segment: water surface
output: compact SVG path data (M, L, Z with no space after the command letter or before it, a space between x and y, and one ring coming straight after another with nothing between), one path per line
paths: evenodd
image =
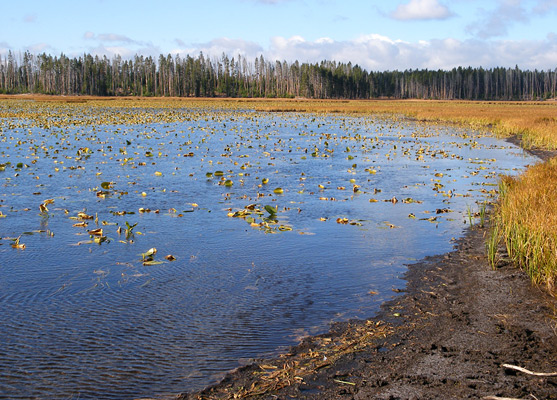
M3 120L0 135L0 210L5 217L0 220L0 398L130 398L165 395L202 388L249 358L273 354L306 335L325 332L332 321L369 317L405 283L400 278L408 265L426 256L451 251L454 239L462 235L469 212L476 212L495 190L498 173L515 174L533 160L520 149L477 132L452 127L428 126L409 121L371 117L321 116L301 114L269 114L244 111L176 110L180 117L169 123L118 124L118 113L158 114L159 110L107 110L114 122L102 125L37 126L31 119ZM251 205L262 212L243 218L228 216ZM103 243L92 243L88 230L103 228ZM155 247L154 265L144 265L142 254ZM269 220L265 205L276 207L276 222ZM130 237L116 229L137 223ZM46 199L54 199L45 213L38 208ZM83 221L77 219L79 211L97 219ZM17 237L25 249L13 249ZM87 221L87 228L72 225Z

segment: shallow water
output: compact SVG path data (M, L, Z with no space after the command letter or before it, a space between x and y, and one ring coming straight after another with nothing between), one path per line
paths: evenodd
M0 147L0 190L0 279L0 398L126 398L162 396L203 387L248 358L273 354L306 335L325 332L330 322L370 316L405 283L400 278L407 265L424 257L452 250L452 240L462 235L469 210L477 212L495 188L498 173L515 174L534 160L512 145L472 131L380 118L257 113L237 111L176 111L186 117L177 122L128 125L37 127L30 122L3 120ZM263 215L251 214L254 223L270 223L256 228L244 219L227 216L253 203ZM98 217L85 228L73 226L80 211ZM103 228L104 243L91 243L88 229ZM144 265L142 254L156 247L155 265ZM276 224L266 220L265 204L277 207ZM220 170L234 185L225 186L217 175L207 179L206 173ZM127 223L136 225L131 237L116 232ZM55 199L46 212L38 212L45 199ZM17 236L26 249L11 248ZM112 182L107 190L101 187L102 182ZM347 218L348 224L337 223L338 218ZM164 260L169 253L177 260ZM273 193L280 186L284 194Z

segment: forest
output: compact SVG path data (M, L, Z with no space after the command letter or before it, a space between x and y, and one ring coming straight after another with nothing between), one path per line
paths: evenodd
M249 60L239 55L232 58L225 54L218 58L211 58L201 53L197 56L161 55L157 58L136 55L131 59L124 59L120 56L109 57L86 54L80 57L54 56L45 53L37 55L27 52L17 55L10 51L6 56L0 56L0 94L21 94L25 93L61 95L215 97L272 97L290 98L299 97L319 99L365 99L388 98L398 99L523 100L543 100L557 97L557 69L544 71L521 70L518 66L514 68L482 68L462 67L445 70L368 71L357 65L332 61L323 61L319 63L307 63L267 60L262 56Z

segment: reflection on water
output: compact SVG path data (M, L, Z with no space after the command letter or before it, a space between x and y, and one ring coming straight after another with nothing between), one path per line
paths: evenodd
M178 123L65 129L4 129L0 159L6 170L1 172L0 217L0 398L127 398L157 396L202 388L246 358L272 354L305 335L324 332L331 321L371 316L393 293L391 289L405 285L399 278L407 264L426 256L452 250L451 239L462 235L467 207L476 210L495 188L497 173L512 173L531 160L518 149L473 132L367 118L317 117L311 115L220 112ZM250 220L226 216L251 204L264 211ZM269 231L257 225L268 217L264 205L276 206L278 223ZM155 264L143 265L141 253L156 247ZM103 228L104 242L90 243L89 229ZM137 223L129 240L116 229ZM220 170L233 186L220 185L220 176L205 177ZM39 203L52 198L48 213L39 213ZM80 210L98 220L74 220ZM27 247L22 251L11 247L16 237ZM280 225L293 229L283 232L274 229ZM338 218L347 218L348 224L337 223ZM87 228L72 225L87 221ZM171 253L177 261L164 260ZM100 184L110 182L107 191ZM285 193L273 193L279 186Z

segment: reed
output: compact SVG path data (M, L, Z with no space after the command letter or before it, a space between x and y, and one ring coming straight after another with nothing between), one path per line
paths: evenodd
M480 206L478 213L478 214L480 218L480 225L479 223L480 228L484 228L487 217L487 201L484 201Z
M471 227L473 226L474 222L475 219L473 210L472 210L471 206L468 205L467 208L466 213L469 225Z
M486 248L487 252L488 260L492 268L492 269L496 269L498 261L498 249L501 238L499 230L499 224L493 224L488 236L486 243Z
M557 277L557 158L532 166L522 175L518 177L503 177L500 184L499 202L496 208L489 241L488 246L488 253L495 266L495 256L490 254L500 241L504 242L508 254L512 261L524 269L536 284L545 284L550 292L554 292Z

